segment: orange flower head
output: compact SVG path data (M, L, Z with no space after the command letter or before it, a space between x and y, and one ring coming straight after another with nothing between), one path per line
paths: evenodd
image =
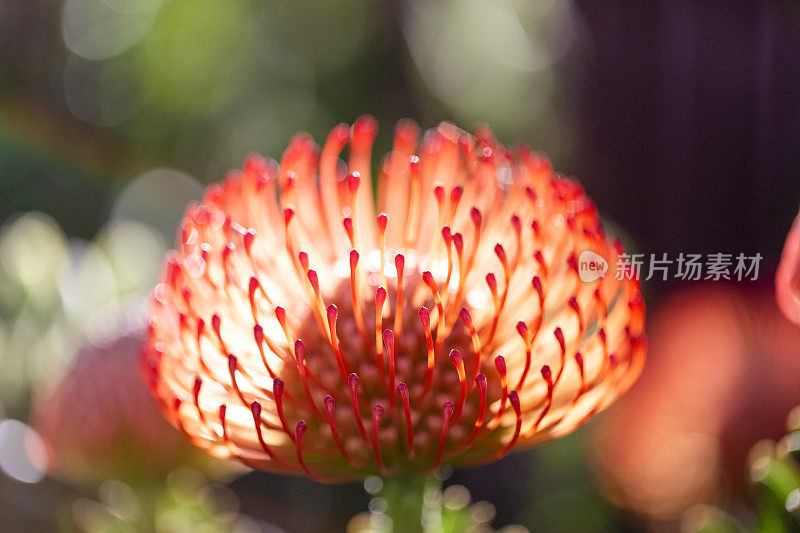
M383 159L374 196L370 154L378 126L372 117L361 117L351 128L343 124L334 128L320 152L308 135L296 135L278 163L251 155L240 172L231 172L222 184L209 186L201 203L187 208L176 252L169 256L152 300L149 341L143 359L145 379L169 420L199 445L218 457L234 456L252 467L279 472L298 472L326 482L344 481L374 474L429 474L445 462L457 466L491 462L517 447L528 446L569 433L622 394L638 377L644 360L643 303L637 280L611 275L585 282L579 277L580 253L590 250L614 266L622 246L606 239L593 204L575 181L554 174L548 161L524 147L512 152L496 142L488 128L469 135L447 123L427 132L420 141L418 127L409 120L397 124L392 151ZM346 147L348 163L339 159Z

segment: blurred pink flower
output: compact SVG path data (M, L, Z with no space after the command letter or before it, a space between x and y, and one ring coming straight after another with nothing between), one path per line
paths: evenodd
M133 482L159 479L175 467L198 456L186 437L165 422L159 413L156 404L141 381L136 368L143 342L142 334L130 334L120 337L103 346L88 345L79 350L73 368L50 390L41 392L35 400L32 419L33 426L47 444L49 453L49 474L74 484L95 484L110 478Z

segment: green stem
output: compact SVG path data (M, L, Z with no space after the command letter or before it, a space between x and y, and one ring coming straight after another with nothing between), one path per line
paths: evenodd
M404 477L406 478L384 478L381 495L387 502L388 506L386 514L391 518L394 532L422 533L424 531L422 521L425 504L425 491L441 491L441 482L434 477L422 478Z

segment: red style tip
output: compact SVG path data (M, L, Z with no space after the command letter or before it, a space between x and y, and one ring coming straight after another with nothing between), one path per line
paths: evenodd
M454 409L453 401L446 401L443 406L443 421L439 444L435 460L432 469L437 470L441 462L446 436L449 429L451 419Z
M493 295L497 293L497 282L495 274L491 272L486 275L485 279L488 286Z
M400 393L401 398L406 397L404 398L408 398L408 390L407 385L403 382L402 382L398 384L397 388L399 395Z
M364 141L372 142L377 134L378 124L375 118L370 115L362 115L356 119L352 129L353 142Z
M330 304L327 308L327 317L330 322L332 322L336 321L338 314L338 309L336 305L334 304Z
M461 233L454 233L452 239L453 239L453 243L456 249L458 254L461 254L463 251L463 237Z
M560 327L556 327L553 333L559 345L562 352L565 352L566 348L565 347L565 342L563 332Z
M393 352L394 346L394 335L391 329L385 329L382 334L384 342L389 350Z
M360 415L358 390L359 392L359 379L356 373L351 373L347 380L348 387L350 391L351 403L355 420L360 434L363 440L368 443L369 442L363 422Z
M580 312L580 310L578 302L575 296L573 296L569 298L568 304L572 310L576 312Z
M300 263L304 270L308 270L309 266L309 258L307 253L303 251L299 252L298 257Z
M579 369L581 384L576 399L585 392L586 388L585 379L585 373L583 356L580 352L576 352L575 356L575 361Z
M479 228L482 222L482 215L480 210L476 207L472 207L470 211L470 216L474 225Z
M336 446L346 461L350 462L350 457L343 445L339 434L335 418L335 401L333 397L329 395L326 395L323 401L330 429Z
M230 254L234 252L236 248L234 244L232 242L228 242L225 246L222 251L222 256L223 262L227 262L227 260L230 255Z
M302 440L307 430L307 425L304 420L300 420L296 425L295 434L295 440L298 462L305 472L313 479L321 479L311 471L305 462L303 456Z
M221 425L223 441L227 443L229 439L227 432L226 416L227 406L223 403L219 408L219 417ZM260 424L256 424L257 430L260 430Z
M575 252L571 252L567 259L567 263L570 268L573 272L577 273L579 268L577 258L574 253ZM567 221L572 220L571 218Z
M359 171L354 171L348 175L347 179L348 187L351 193L355 194L360 186L361 177Z
M454 410L454 406L453 402L448 400L443 405L443 412L445 416L445 417L448 421Z
M505 376L507 372L506 363L504 358L502 355L498 355L494 361L495 367L498 372L501 376Z
M522 415L520 403L517 391L513 390L509 393L508 398L514 410L516 418L515 428L512 437L501 452L501 456L511 450L518 440L520 434L522 421Z
M452 238L452 234L451 229L449 226L443 226L441 232L444 241L447 246L449 246L451 242Z
M418 134L419 134L419 128L413 120L407 119L401 119L397 124L395 128L395 136L397 139L407 143L415 142Z
M518 394L515 389L509 392L508 398L518 418L521 416L521 408L519 399Z
M463 186L458 186L452 187L450 197L451 201L454 205L458 203L462 197L464 190Z
M494 248L494 251L496 255L501 262L501 263L505 264L507 260L507 257L503 246L499 243L497 243Z
M341 123L336 125L331 132L330 136L336 139L339 143L344 144L348 143L350 139L350 128L347 124Z
M319 293L319 286L318 275L316 271L310 268L307 273L307 277L310 284L315 293Z
M305 351L305 347L303 342L301 339L297 339L294 344L295 348L295 353L298 360L298 361L302 361L304 357Z
M397 385L397 391L401 399L401 403L403 407L406 429L406 434L407 438L406 443L408 456L413 458L414 452L414 439L413 424L411 416L409 393L405 383L402 382Z
M423 306L420 308L418 313L422 324L424 329L430 329L430 314L427 308Z
M471 315L468 309L464 307L462 307L459 314L460 317L465 326L469 329L472 329L473 324L472 320Z
M254 293L256 289L260 287L260 284L257 278L253 276L254 277L250 277L248 290L250 295Z
M249 255L255 236L255 231L251 228L249 228L243 237L244 245L246 251Z
M410 170L413 175L418 175L420 166L420 158L416 155L411 155L409 158L409 166Z
M381 420L385 410L381 404L374 405L372 412L372 443L373 451L379 470L383 472L385 470L383 462L381 458L378 439L379 439L379 432Z
M373 422L377 422L376 426L377 425L379 425L382 417L385 411L384 407L380 404L376 404L373 408L372 412L373 414Z

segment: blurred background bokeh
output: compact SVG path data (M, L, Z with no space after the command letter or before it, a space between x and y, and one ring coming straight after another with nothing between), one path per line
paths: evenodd
M579 177L613 229L640 253L762 254L759 281L712 283L654 279L644 283L649 316L650 360L641 381L620 404L571 436L478 469L454 472L444 485L464 485L479 504L470 511L498 529L516 523L532 531L789 531L800 527L800 475L795 460L800 448L800 412L789 413L800 401L800 328L781 316L773 299L773 276L800 198L800 4L794 1L448 0L367 1L151 0L0 0L0 531L343 531L353 514L381 507L361 485L327 486L214 462L188 447L181 434L163 422L136 374L137 344L142 335L144 302L186 204L252 151L278 158L293 133L304 129L321 142L333 126L369 112L380 121L376 153L388 150L395 121L408 116L427 128L447 119L467 128L489 122L502 143L525 142L549 155L558 171ZM466 506L464 492L453 488L443 502L459 509Z

